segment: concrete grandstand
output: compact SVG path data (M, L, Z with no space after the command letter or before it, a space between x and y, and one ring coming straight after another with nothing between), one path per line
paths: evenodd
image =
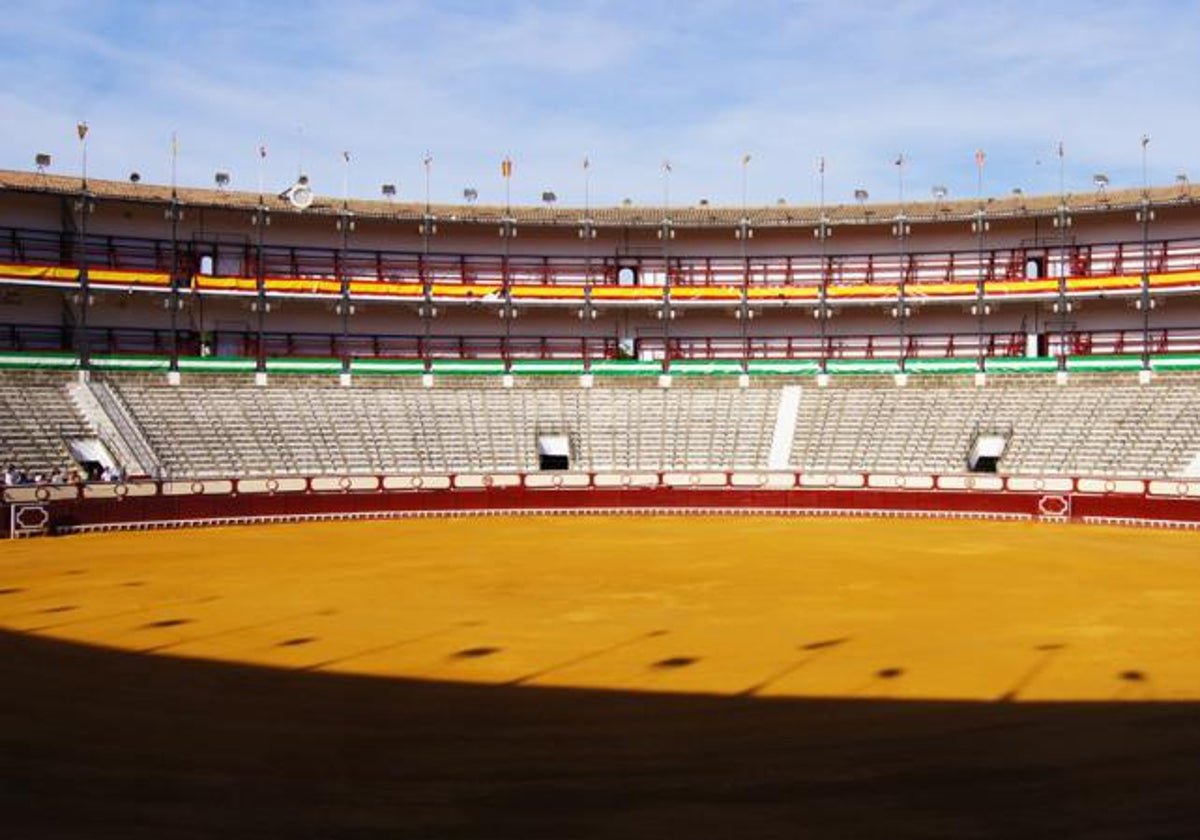
M5 489L6 503L47 507L34 531L223 517L401 513L440 507L678 506L919 511L1189 522L1200 518L1200 246L1196 189L1188 185L1126 192L897 205L723 209L708 207L522 208L422 205L198 190L3 171L0 175L0 279L5 309L0 331L5 465L32 484ZM109 468L102 486L61 480L85 461ZM999 447L989 459L974 457L983 437Z

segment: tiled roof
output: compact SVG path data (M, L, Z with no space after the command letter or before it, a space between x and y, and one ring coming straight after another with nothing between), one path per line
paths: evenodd
M746 208L711 206L622 206L592 207L587 213L580 207L537 206L451 205L435 204L428 211L440 221L498 224L508 217L521 224L575 227L589 217L598 227L657 226L668 218L677 227L736 227L744 217L755 227L811 226L819 220L820 210L814 206L773 205ZM427 210L421 203L354 199L345 203L340 199L318 195L308 209L299 212L284 198L273 194L260 197L256 192L180 187L176 192L179 201L186 206L250 210L264 203L272 212L334 215L345 209L361 217L421 219ZM77 194L81 187L80 178L30 172L0 170L0 190L53 194ZM95 198L137 202L168 203L173 191L166 185L90 179L87 186ZM1020 196L1012 195L985 199L983 206L990 218L1052 215L1060 206L1059 195ZM1129 210L1140 204L1144 193L1139 189L1069 194L1065 202L1072 213L1100 213ZM827 205L825 215L832 224L879 224L895 219L902 207L895 203L851 204ZM908 219L918 221L971 219L982 207L976 199L955 201L906 203L902 208ZM1196 204L1200 197L1200 187L1186 184L1152 188L1149 192L1153 204Z

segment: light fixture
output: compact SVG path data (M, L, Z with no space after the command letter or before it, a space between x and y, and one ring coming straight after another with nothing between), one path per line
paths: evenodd
M1093 183L1098 192L1105 192L1110 182L1108 176L1102 173L1093 174Z
M869 192L865 189L858 188L854 192L854 199L861 205L869 199Z
M777 206L787 206L787 200L783 197L779 197L776 202Z
M633 202L631 198L626 197L622 201L622 205L625 207L631 207Z
M940 202L946 199L949 192L947 187L943 185L934 185L931 191L935 201Z
M129 181L133 184L138 184L141 179L140 173L135 171L130 173L129 177Z
M395 184L390 183L386 183L381 185L381 192L384 197L390 200L394 198L397 194L397 188Z
M709 207L709 200L706 198L701 198L699 201L699 206L704 207Z
M1176 183L1180 185L1185 187L1189 185L1189 177L1186 172L1180 172L1176 174L1175 179Z
M556 194L552 191L544 191L541 196L542 200L545 204L550 205L556 202L557 198Z
M463 189L463 198L469 203L474 203L478 198L478 193L477 189L470 187Z
M308 175L300 174L295 184L280 193L280 198L286 200L296 209L303 210L308 209L313 203L315 196L309 185Z
M218 188L223 190L230 184L231 178L229 172L219 171L215 173L214 178L215 183Z
M40 172L51 166L52 158L50 154L46 153L37 153L35 156L35 165Z
M1017 196L1018 197L1023 196L1023 189L1019 187L1014 187L1011 192L1013 196Z

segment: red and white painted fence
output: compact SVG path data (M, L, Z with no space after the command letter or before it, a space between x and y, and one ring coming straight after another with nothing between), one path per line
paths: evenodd
M264 521L508 512L696 512L927 516L1125 523L1200 528L1200 479L1149 479L1129 477L1002 476L998 475L761 471L616 470L599 472L486 472L377 475L262 476L91 484L80 486L19 486L3 490L9 535Z

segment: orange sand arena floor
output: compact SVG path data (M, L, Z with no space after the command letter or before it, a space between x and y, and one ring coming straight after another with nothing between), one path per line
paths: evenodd
M433 681L759 696L982 700L1200 700L1200 537L1190 532L993 522L722 517L548 517L528 516L313 524L95 535L8 543L0 557L0 629L132 651L315 671L397 676Z

